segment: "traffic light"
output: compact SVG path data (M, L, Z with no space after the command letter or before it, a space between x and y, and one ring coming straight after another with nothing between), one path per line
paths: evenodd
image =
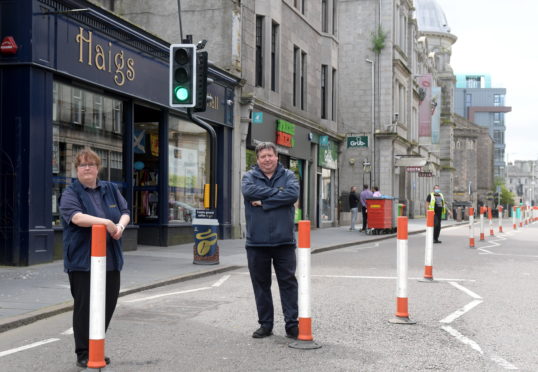
M170 84L170 107L194 107L196 104L197 91L196 93L196 46L193 44L172 44L170 47L170 74L169 78Z
M196 90L197 94L196 99L196 104L194 108L194 112L202 112L206 111L207 101L208 70L208 52L202 51L197 53L197 67Z

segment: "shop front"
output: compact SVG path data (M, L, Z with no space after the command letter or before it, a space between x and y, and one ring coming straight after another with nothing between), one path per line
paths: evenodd
M168 107L168 44L84 0L35 0L17 3L2 1L1 20L5 36L12 36L18 46L17 53L0 56L1 99L0 120L0 172L3 176L0 192L0 264L15 265L30 265L49 261L62 255L59 201L62 192L75 178L74 157L79 150L89 146L101 156L103 166L98 178L117 183L132 210L131 221L124 237L124 249L135 249L137 244L168 245L193 241L191 219L194 210L204 208L204 187L210 179L210 138L206 130L191 122L185 113ZM221 224L221 236L226 237L230 228L231 215L228 194L231 188L230 173L233 121L233 97L237 80L222 71L210 67L210 76L214 82L207 88L213 99L205 113L200 116L213 126L217 134L218 159L217 164L217 215Z

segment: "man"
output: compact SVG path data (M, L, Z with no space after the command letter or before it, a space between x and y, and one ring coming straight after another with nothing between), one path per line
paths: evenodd
M246 248L249 271L254 291L260 327L253 333L252 338L263 338L271 335L274 323L274 313L271 289L271 262L272 262L278 282L285 323L285 330L288 338L297 338L298 332L298 284L295 276L296 264L294 224L294 204L299 198L299 184L293 172L284 168L278 161L278 154L275 144L268 142L262 142L255 148L257 164L245 174L242 180L242 191L244 198L247 233L246 240Z
M366 199L372 198L373 194L371 190L369 190L369 186L367 184L363 184L363 189L360 194L360 204L361 202L363 225L361 231L367 232L367 208Z
M358 213L359 199L356 193L357 188L353 185L350 190L349 197L349 203L351 215L351 222L349 230L351 231L356 230L355 228L355 224L357 219Z
M434 243L440 244L441 242L439 238L441 227L441 220L442 216L447 210L449 214L452 215L451 210L447 209L443 194L441 193L439 185L434 185L433 192L428 195L426 201L426 210L434 210L434 230L433 235Z

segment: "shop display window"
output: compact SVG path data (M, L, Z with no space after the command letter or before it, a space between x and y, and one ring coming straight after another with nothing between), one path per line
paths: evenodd
M59 206L59 198L64 189L76 179L76 171L74 164L76 153L85 147L89 147L101 157L102 167L98 179L116 182L122 192L125 184L125 178L123 166L123 102L113 97L58 81L53 81L53 96L52 119L53 123L52 166L52 210L53 226L61 226Z
M204 184L209 183L209 138L207 132L202 128L190 122L171 116L169 118L168 160L168 182L169 190L168 201L169 223L191 223L195 209L204 209Z
M135 122L133 136L134 170L133 176L134 178L133 223L138 224L157 223L159 215L159 194L158 190L159 178L159 122Z

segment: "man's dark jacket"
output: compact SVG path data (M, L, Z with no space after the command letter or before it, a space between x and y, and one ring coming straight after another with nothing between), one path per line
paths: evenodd
M256 164L242 179L242 192L244 197L247 232L246 246L270 246L295 245L294 223L295 215L294 204L299 196L299 184L293 172L285 168L279 163L271 179L267 178ZM252 206L250 202L259 200L262 202L262 206Z

